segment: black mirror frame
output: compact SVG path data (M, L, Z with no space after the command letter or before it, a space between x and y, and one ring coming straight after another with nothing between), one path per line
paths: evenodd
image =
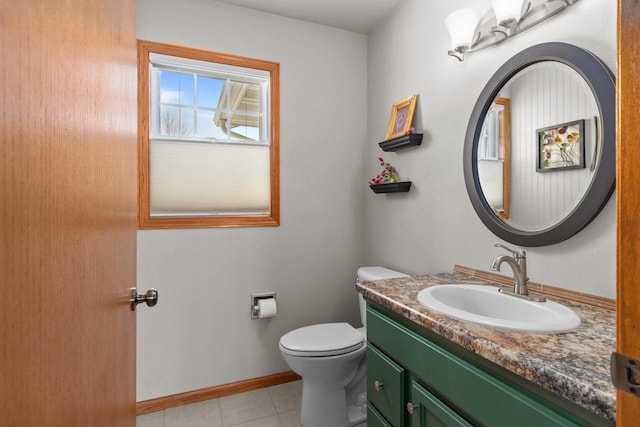
M615 77L606 65L590 52L570 44L554 42L532 46L515 55L499 68L489 81L481 93L473 109L466 132L463 159L463 165L466 188L472 204L481 221L497 236L506 241L520 246L533 247L558 243L571 237L588 225L604 207L615 189L616 169L616 102ZM494 99L505 84L516 74L526 67L543 61L555 61L569 66L585 79L591 89L596 100L600 116L600 157L597 168L585 194L572 211L556 224L545 229L534 231L523 231L509 225L499 218L487 203L480 186L478 174L477 149L483 121Z

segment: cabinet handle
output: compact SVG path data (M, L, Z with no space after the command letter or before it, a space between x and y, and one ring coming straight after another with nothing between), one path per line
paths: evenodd
M413 415L415 411L419 406L420 405L414 405L413 403L409 402L408 402L406 406L407 412L411 415Z
M374 388L378 393L383 387L384 385L385 384L379 381L377 379L374 383Z

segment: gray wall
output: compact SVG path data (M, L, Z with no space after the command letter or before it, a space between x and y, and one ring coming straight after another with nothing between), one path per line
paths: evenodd
M384 154L384 158L395 166L403 179L414 181L410 193L387 196L366 192L365 211L365 258L368 263L379 263L413 274L449 271L456 264L487 270L491 261L501 251L492 245L499 241L477 218L466 193L462 165L464 135L472 109L481 90L500 65L526 47L543 42L564 41L587 49L599 56L615 73L616 59L616 0L580 1L559 16L504 43L470 54L462 64L445 54L451 43L442 20L447 14L460 7L474 5L476 1L443 1L405 0L392 16L374 30L369 36L368 126L369 144L365 153L367 177L376 176L379 167L375 158L382 153L373 141L383 139L392 103L413 94L419 95L414 124L417 131L425 133L422 147ZM615 195L602 212L586 229L565 242L547 247L527 249L530 280L613 298L615 297Z
M161 296L158 305L152 309L141 307L138 312L138 401L270 374L288 370L278 350L278 340L285 332L307 324L332 321L348 321L357 326L359 319L354 281L356 268L363 263L364 231L364 158L362 153L366 135L366 36L242 9L208 0L138 0L138 38L184 45L281 62L281 223L280 227L139 231L138 236L138 289L157 287ZM274 319L250 320L250 293L276 291L279 313Z

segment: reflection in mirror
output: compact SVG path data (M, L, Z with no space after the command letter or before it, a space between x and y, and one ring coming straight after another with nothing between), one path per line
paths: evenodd
M487 202L508 225L521 230L530 231L543 230L559 222L574 209L583 197L593 176L597 159L597 127L598 105L587 82L571 67L556 61L544 61L529 66L514 75L500 90L498 96L487 113L478 144L478 174L483 194ZM544 143L552 144L561 154L572 150L587 158L579 160L587 167L556 168L546 173L539 172L537 164L549 155L544 149ZM563 124L579 120L585 120L583 135L572 134L568 143L563 134ZM552 140L538 144L538 130L557 126ZM511 150L507 159L500 142L506 128L510 128ZM510 119L504 119L504 105L497 103L501 99L506 99L510 108ZM585 151L573 149L579 145ZM507 161L511 161L511 167L507 168ZM502 125L499 115L503 114Z
M529 47L511 58L496 71L480 94L472 112L466 134L463 159L465 183L472 206L485 226L501 239L517 245L533 247L558 243L573 236L589 224L605 206L615 188L616 122L615 77L605 64L590 52L567 43L551 42ZM482 170L487 159L503 163L502 185L499 180L500 171L492 173L497 178L491 178ZM497 127L501 127L510 138L510 152L501 147L500 133L495 137ZM497 105L500 98L509 99L509 117Z
M483 192L488 204L501 219L509 219L510 211L511 176L511 152L510 103L509 99L498 96L494 100L485 118L478 143L478 174Z

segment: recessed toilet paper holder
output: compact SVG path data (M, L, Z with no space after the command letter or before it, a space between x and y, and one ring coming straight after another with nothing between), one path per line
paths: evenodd
M258 301L264 299L271 299L271 298L275 300L276 296L276 292L267 292L265 293L251 294L251 319L258 319L259 313L259 308Z

